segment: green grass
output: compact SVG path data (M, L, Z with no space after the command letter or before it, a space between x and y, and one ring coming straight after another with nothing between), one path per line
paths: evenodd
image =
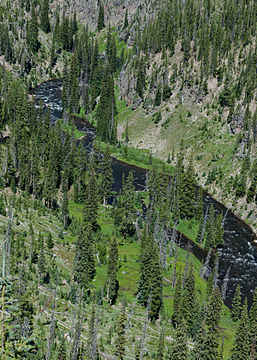
M73 132L75 139L79 139L87 134L86 133L86 132L78 130L75 125L72 125L68 123L64 123L62 119L58 119L60 120L57 120L60 125L60 126L63 131L67 131L71 134ZM83 117L81 113L80 112L79 116Z

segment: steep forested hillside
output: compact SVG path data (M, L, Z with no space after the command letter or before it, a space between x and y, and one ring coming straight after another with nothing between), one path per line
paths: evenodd
M257 204L257 177L256 44L257 2L244 0L98 1L3 0L0 4L0 212L1 257L0 300L1 307L0 344L1 359L94 360L99 359L256 360L257 308L257 290L244 285L247 280L256 285L257 250L254 246L255 236L247 226L233 215L233 230L226 228L228 210L217 205L203 189L207 190L256 228ZM228 233L236 233L233 238L240 251L224 263ZM54 117L47 91L61 91L59 99L61 118ZM49 79L54 79L37 100L35 88L38 84ZM114 160L113 156L131 164L136 164L144 170ZM235 226L242 228L240 240ZM247 276L241 273L250 264ZM60 85L50 88L57 78Z

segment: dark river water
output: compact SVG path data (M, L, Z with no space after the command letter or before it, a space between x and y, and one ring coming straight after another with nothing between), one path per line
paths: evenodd
M218 283L221 288L226 274L229 270L225 300L226 305L230 306L236 286L240 285L243 297L247 296L251 304L253 291L257 286L257 248L253 242L256 237L250 228L244 222L239 219L229 210L221 204L213 199L208 193L204 193L204 200L205 208L213 204L217 214L221 212L225 216L224 223L224 246L218 250L219 259L218 278ZM51 118L53 123L58 119L62 117L61 94L61 80L51 80L40 85L31 92L37 99L41 99L43 103L51 107ZM126 177L131 169L133 171L136 189L141 190L144 188L146 179L146 170L126 164L113 158L113 173L114 179L113 190L118 191L121 189L123 173ZM95 134L94 129L82 120L74 121L79 129L87 131L87 135L84 140L85 146L89 149ZM191 244L191 251L199 260L204 262L207 254L198 245ZM180 234L177 236L181 247L187 248L189 240L184 236Z

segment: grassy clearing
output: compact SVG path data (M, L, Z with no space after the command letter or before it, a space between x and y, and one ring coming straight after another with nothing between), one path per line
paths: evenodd
M60 125L60 126L63 131L68 131L71 135L73 132L75 140L76 139L79 139L84 136L85 136L86 132L82 131L80 131L75 127L77 126L68 123L64 123L62 119L58 119L60 120L57 120ZM81 113L80 112L79 116L83 117Z

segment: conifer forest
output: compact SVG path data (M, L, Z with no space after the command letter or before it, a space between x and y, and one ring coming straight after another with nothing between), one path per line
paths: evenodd
M257 0L0 0L0 359L60 360L257 360Z

